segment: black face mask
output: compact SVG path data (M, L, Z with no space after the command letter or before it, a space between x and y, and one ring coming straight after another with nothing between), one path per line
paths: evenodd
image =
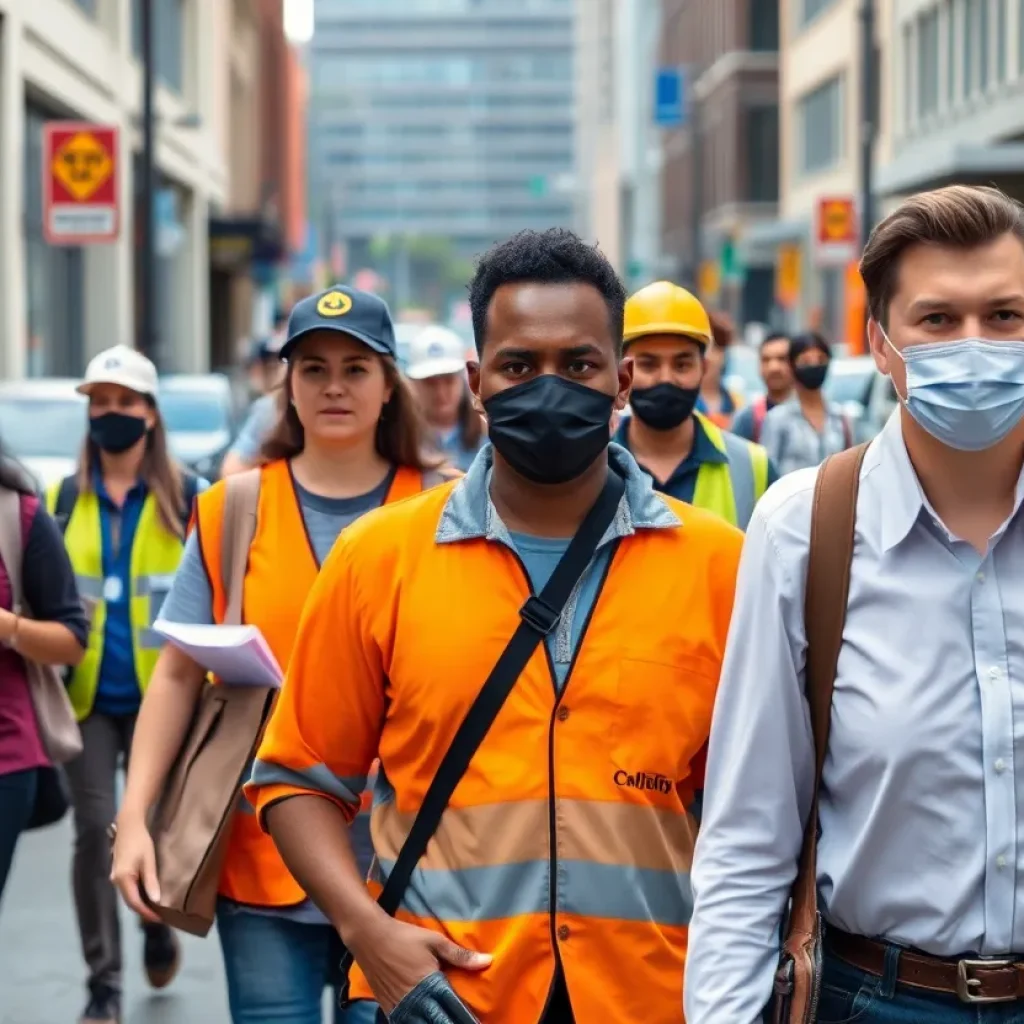
M700 387L684 388L670 382L662 382L648 388L633 388L630 399L630 406L638 419L653 430L667 431L677 428L691 416L699 395Z
M577 478L585 472L606 449L610 440L610 421L615 400L613 396L551 374L545 374L497 393L484 402L490 440L499 454L520 475L537 484L561 484Z
M148 429L144 418L115 412L110 412L91 418L89 433L92 440L100 449L111 454L120 454L134 446L146 433Z
M794 376L797 382L808 390L818 390L823 386L828 372L828 364L820 365L798 366L794 367Z

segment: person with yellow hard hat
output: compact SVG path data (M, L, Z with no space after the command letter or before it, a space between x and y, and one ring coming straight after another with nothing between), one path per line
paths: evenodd
M661 281L646 286L628 299L625 309L624 352L633 359L634 381L630 401L631 416L622 420L613 439L631 451L640 466L653 478L655 490L718 514L744 530L758 500L777 475L764 448L721 429L696 410L708 351L714 344L712 324L706 310L695 296L671 282Z

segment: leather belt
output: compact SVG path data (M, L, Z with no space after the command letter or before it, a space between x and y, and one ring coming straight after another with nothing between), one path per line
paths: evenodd
M963 1003L1003 1003L1024 999L1024 958L1011 957L988 959L945 959L909 950L901 950L898 960L896 980L901 984L936 993L956 995ZM826 932L825 946L847 963L871 975L883 977L885 966L886 944L830 928Z

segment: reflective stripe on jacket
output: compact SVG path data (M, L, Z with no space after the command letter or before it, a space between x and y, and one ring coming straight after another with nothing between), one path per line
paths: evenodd
M703 428L716 448L727 456L727 464L703 463L699 469L693 500L694 505L717 513L734 525L746 529L756 504L768 486L769 462L766 450L761 446L722 430L702 414L694 414L700 417Z
M615 525L622 533L559 699L543 645L535 652L459 785L403 901L399 917L444 934L463 947L494 953L494 964L481 973L452 971L448 978L479 1019L492 1024L521 1024L541 1018L560 959L577 1019L615 1024L682 1024L682 982L691 897L688 878L697 824L687 810L702 782L697 765L707 738L732 604L742 534L715 515L651 493L649 481L624 451L640 487L663 512L659 528L639 527L635 509L624 505ZM248 793L261 819L272 803L304 792L327 796L353 817L370 763L379 751L381 768L374 795L372 834L380 870L374 893L389 872L456 729L515 629L529 586L513 552L487 535L462 540L444 518L480 465L480 456L467 478L353 524L336 545L306 609L284 691L260 749ZM353 998L370 997L365 979L356 968L352 977Z
M151 628L168 593L184 547L183 541L162 524L154 495L146 495L135 535L130 558L131 616L134 663L140 689L144 694L154 669L164 640ZM90 618L90 631L86 653L72 674L68 694L79 722L91 713L96 697L103 654L106 617L104 594L103 550L100 501L96 493L89 489L79 494L66 526L64 540L76 577L79 592ZM47 509L54 515L60 486L59 481L47 490Z
M256 531L250 549L243 596L244 622L258 626L280 665L288 666L301 612L319 569L306 532L288 464L281 460L262 467ZM235 815L219 889L221 894L238 902L261 906L290 906L302 902L306 895L287 871L273 843L260 829L250 810L242 801L242 809ZM202 556L212 587L214 622L223 622L227 607L227 590L221 575L225 486L220 482L197 498L197 529ZM399 466L385 501L395 502L421 492L429 474Z

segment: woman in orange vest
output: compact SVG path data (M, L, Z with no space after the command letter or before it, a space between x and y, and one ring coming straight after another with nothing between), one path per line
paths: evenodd
M396 368L393 327L386 303L369 293L338 287L300 302L292 312L282 357L288 362L279 422L264 445L256 532L250 547L243 602L245 622L259 627L281 666L287 666L304 602L322 563L342 529L367 510L417 493L444 477L423 459L425 435L410 391ZM289 874L270 839L262 834L253 815L242 809L235 817L220 886L217 923L225 964L233 1024L272 1020L277 1024L319 1024L323 993L338 958L336 933ZM157 885L153 842L145 824L185 735L204 677L204 669L170 644L163 650L139 717L114 851L114 877L128 905L145 917L153 918L140 895L140 884L151 894ZM164 620L197 624L223 621L227 600L221 557L226 487L222 482L202 496L180 570L160 615ZM370 1003L340 1021L374 1021L375 1007Z

